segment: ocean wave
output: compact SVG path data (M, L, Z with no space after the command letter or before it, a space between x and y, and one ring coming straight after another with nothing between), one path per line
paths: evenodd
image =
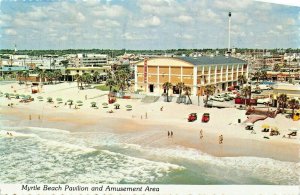
M193 161L197 163L201 163L213 165L226 170L229 168L238 171L238 170L245 171L250 174L255 175L273 182L280 184L284 183L291 184L295 185L300 183L298 177L300 174L300 163L282 161L276 160L269 158L253 157L249 156L237 157L216 157L195 149L190 148L178 147L161 148L147 147L142 147L136 144L132 144L120 143L119 145L124 148L136 150L140 151L141 153L158 157L162 159L162 161L164 157L165 159L186 160Z
M32 131L41 131L50 132L65 133L67 134L71 132L70 131L54 128L37 127L25 127L25 129L28 129Z

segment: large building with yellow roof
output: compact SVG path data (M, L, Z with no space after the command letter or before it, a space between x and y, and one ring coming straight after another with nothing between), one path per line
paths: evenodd
M214 56L212 57L206 56L200 57L163 57L146 59L135 64L135 91L142 90L148 93L161 94L165 92L162 86L165 82L170 82L174 88L170 90L175 94L179 93L177 88L176 90L176 83L182 82L186 85L191 87L192 91L192 95L203 95L204 86L212 84L216 85L217 89L220 91L225 90L230 86L238 84L238 75L245 75L248 79L248 67L247 62L236 58L223 56Z

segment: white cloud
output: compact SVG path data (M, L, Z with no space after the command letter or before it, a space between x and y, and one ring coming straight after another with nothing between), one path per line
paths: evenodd
M137 27L143 27L141 28L150 27L155 27L160 25L161 23L161 21L159 17L155 16L149 18L147 18L140 20L136 20L136 21L133 25Z
M278 25L275 27L279 30L283 30L283 26L282 25Z
M6 35L13 36L17 35L17 32L13 29L5 29L4 32Z
M184 34L175 33L174 36L175 37L180 39L184 39L189 40L193 39L193 36L189 35L191 34L186 34L182 33Z
M188 23L194 20L193 19L191 16L185 15L181 15L175 18L176 23L177 22L182 23Z
M134 32L127 32L123 34L122 37L123 39L131 41L138 40L145 40L154 39L158 38L156 36L152 36L144 34L142 34Z

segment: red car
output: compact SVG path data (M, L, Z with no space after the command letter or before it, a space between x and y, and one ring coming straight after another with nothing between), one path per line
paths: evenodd
M189 114L188 118L188 122L192 122L196 120L197 120L197 113L193 113Z
M210 117L209 113L204 113L202 117L202 122L208 122L210 118Z

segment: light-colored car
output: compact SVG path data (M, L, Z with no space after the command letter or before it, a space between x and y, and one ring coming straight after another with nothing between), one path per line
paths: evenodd
M271 103L271 99L269 98L266 98L262 99L257 99L257 103L260 104L262 104Z
M211 100L223 102L226 100L222 97L220 96L213 96L209 99Z

